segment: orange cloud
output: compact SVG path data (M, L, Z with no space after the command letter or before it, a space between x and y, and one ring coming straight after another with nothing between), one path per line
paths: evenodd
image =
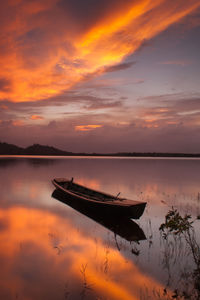
M178 121L167 121L167 124L172 125L177 125L178 123Z
M168 112L170 110L167 108L160 108L159 107L158 112L163 113Z
M14 120L16 121L12 121L13 126L19 127L17 126L23 126L24 125L24 121L22 120Z
M118 123L118 125L123 126L129 126L130 124L131 123L126 121L122 121Z
M79 24L72 18L70 9L63 10L58 0L28 2L23 0L17 2L9 0L2 8L2 15L8 16L3 19L1 43L4 47L0 54L0 74L1 82L0 99L8 99L15 102L40 100L54 96L70 88L77 83L90 77L91 74L100 74L105 71L107 67L118 64L141 46L143 42L152 38L198 8L200 4L199 0L175 0L170 2L166 0L157 0L153 1L145 0L130 1L125 5L119 5L117 1L110 10L101 15L88 25L85 30L78 30L77 26L81 28L81 19Z
M41 116L37 115L33 115L29 118L32 120L42 120L45 119Z
M8 110L8 106L4 105L0 105L0 108L4 110Z
M155 119L146 119L145 122L150 123L155 122L157 120Z
M93 130L97 128L100 128L104 125L77 125L76 127L75 125L75 130L78 131L88 131Z

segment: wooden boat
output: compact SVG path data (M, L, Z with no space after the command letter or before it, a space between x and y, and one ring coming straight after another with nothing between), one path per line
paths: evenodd
M102 211L102 213L106 213L108 215L112 214L122 216L124 216L135 219L139 219L143 213L147 202L140 202L123 198L94 190L73 182L73 177L70 181L64 178L56 178L51 181L55 187L68 197L72 198L77 201L79 201L88 207L88 205L94 210Z

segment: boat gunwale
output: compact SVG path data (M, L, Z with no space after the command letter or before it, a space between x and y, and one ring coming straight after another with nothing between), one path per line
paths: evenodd
M126 198L116 197L108 193L101 192L101 191L90 188L85 186L78 183L74 183L74 182L72 183L82 188L87 189L91 191L95 192L108 197L114 199L124 201L122 200L127 200ZM63 182L70 183L71 181L72 180L68 180L64 178L55 178L54 180L56 181L57 179L61 179L59 180L63 179L62 183Z
M70 183L70 180L69 180L62 178L56 178L52 180L52 182L55 187L60 189L64 192L74 197L77 197L85 201L95 203L111 206L132 207L139 205L145 205L148 203L134 200L130 200L125 198L117 198L110 194L104 193L101 192L96 190L85 187L82 185L76 183L72 183L74 184L100 194L103 195L107 196L112 199L104 201L102 200L97 200L85 197L82 195L74 193L68 189L64 188L60 183L56 181L59 179L60 181L61 179L64 180L60 182Z

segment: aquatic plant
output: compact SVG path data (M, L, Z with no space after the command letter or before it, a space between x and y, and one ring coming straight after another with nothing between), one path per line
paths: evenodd
M185 216L181 216L177 209L173 208L166 214L165 219L165 223L161 224L159 229L162 237L165 242L165 262L169 272L169 280L172 275L170 274L169 261L172 257L176 260L178 254L179 258L183 252L182 242L182 238L184 239L188 247L189 253L192 257L194 262L195 268L192 272L185 270L181 273L181 279L184 279L188 282L183 285L181 289L176 288L172 297L174 299L193 299L195 300L200 299L200 246L197 241L195 231L193 225L196 220L192 220L191 215L186 214ZM176 251L177 247L177 243L179 244L178 248L179 252Z

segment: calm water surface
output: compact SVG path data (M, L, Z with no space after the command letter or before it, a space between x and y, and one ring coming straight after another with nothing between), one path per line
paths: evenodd
M200 215L200 159L161 159L77 158L20 158L0 157L0 179L1 185L0 208L0 299L110 299L172 299L174 289L194 292L193 272L196 267L192 254L184 238L172 239L167 243L161 236L159 228L169 210L173 207L177 208L181 215L191 214L193 219ZM117 195L118 193L127 198L148 202L145 212L141 218L135 222L141 227L134 229L133 221L118 224L118 220L110 220L111 224L104 222L103 216L98 219L93 216L87 216L51 196L54 190L51 179L57 177L65 177L69 178L73 176L75 181L93 188ZM194 222L195 238L199 244L199 220ZM118 232L112 230L113 222L118 226Z

